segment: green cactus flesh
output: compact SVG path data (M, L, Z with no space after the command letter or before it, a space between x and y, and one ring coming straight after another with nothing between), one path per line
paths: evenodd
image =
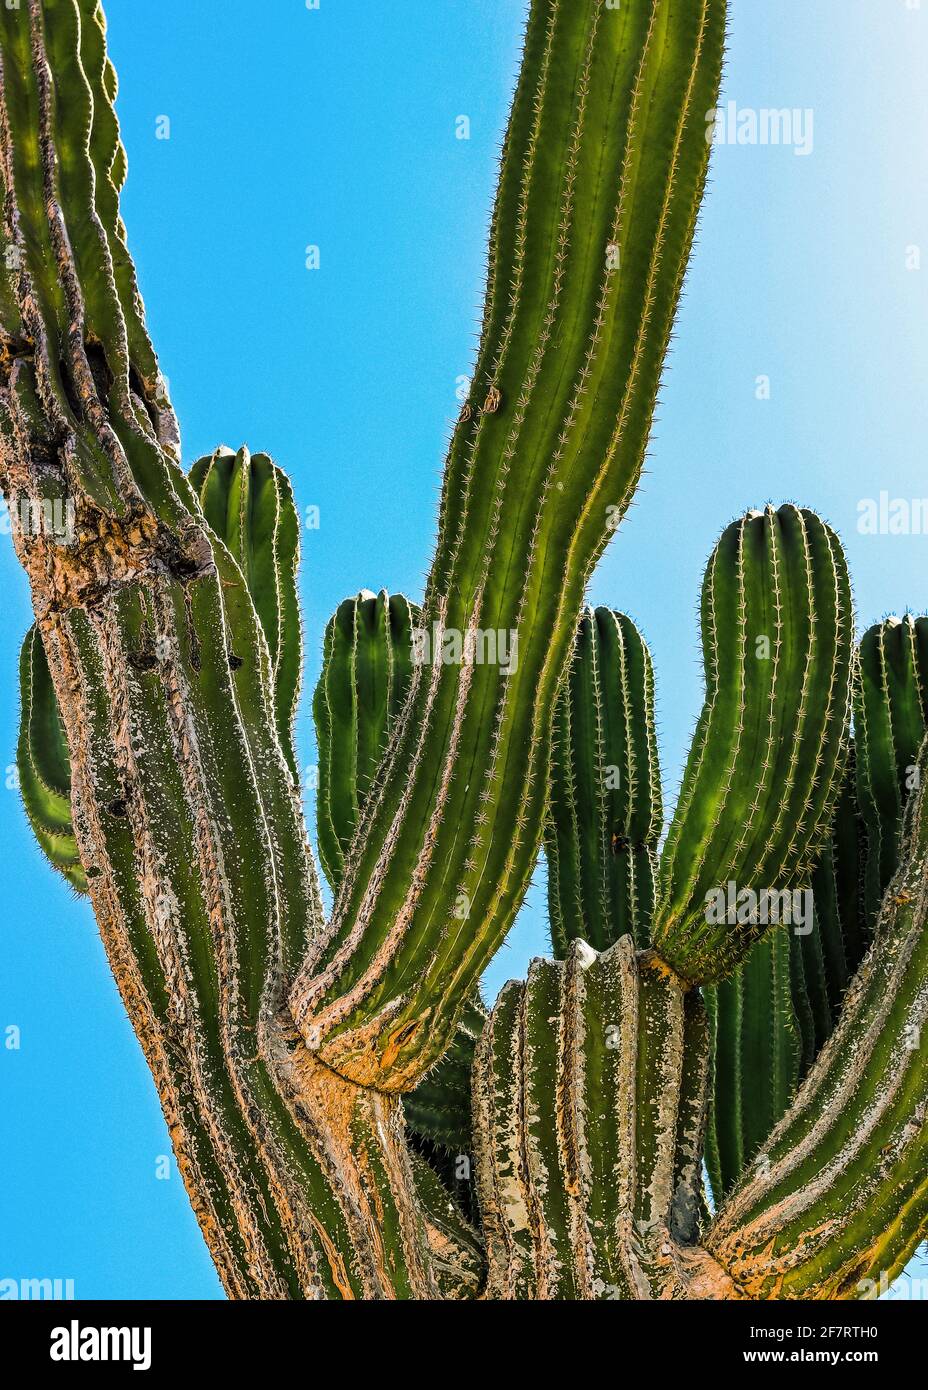
M906 616L902 619L891 618L868 629L860 645L860 676L855 712L858 753L857 768L858 798L867 833L868 847L865 880L865 904L868 920L873 923L883 897L897 867L904 809L918 775L917 760L928 721L928 618Z
M71 817L70 764L66 739L41 639L34 626L25 637L20 658L21 718L17 758L18 779L24 806L39 845L50 861L79 892L86 892L87 880L80 860Z
M198 494L204 515L214 535L226 544L242 573L268 645L270 664L269 680L273 693L277 728L282 748L296 780L300 780L293 740L293 723L299 694L302 669L302 632L297 581L300 527L291 486L285 474L265 455L221 448L212 455L198 460L191 469L190 482Z
M710 983L730 973L764 929L760 907L775 894L806 888L831 825L847 759L853 626L850 586L843 551L834 534L813 513L788 506L748 515L727 528L709 562L702 593L702 632L707 692L660 866L653 942L675 970L696 983ZM732 904L728 887L754 896Z
M549 915L555 956L563 960L573 939L580 937L599 950L604 950L628 933L642 946L648 943L654 900L657 844L662 825L662 803L654 721L654 684L650 653L631 620L603 607L582 614L574 654L556 710L550 772L550 805L545 837L549 892Z
M360 807L368 793L386 751L389 738L408 696L413 670L413 638L421 613L403 595L362 593L342 603L326 628L322 672L314 694L313 709L320 759L317 805L317 835L321 862L332 890L338 890L344 874L345 858L358 824Z

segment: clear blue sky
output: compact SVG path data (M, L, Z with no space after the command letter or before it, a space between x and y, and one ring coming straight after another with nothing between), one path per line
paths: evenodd
M321 529L305 537L303 589L309 644L307 686L317 677L322 626L340 598L363 586L421 593L457 379L471 366L496 159L517 62L523 0L322 0L317 11L296 0L108 0L111 51L122 81L119 108L131 168L123 207L155 338L180 417L187 461L223 442L270 451L292 476L300 505L320 507ZM734 0L725 96L740 107L813 109L813 151L757 145L718 148L645 481L636 506L595 576L591 598L627 609L641 625L655 654L666 792L673 795L702 692L694 611L704 562L722 526L746 507L790 498L816 508L842 532L849 553L861 622L928 604L928 536L860 536L856 526L861 498L927 496L928 356L928 87L928 3L911 10L905 0ZM0 929L0 1277L73 1278L78 1297L219 1297L221 1292L176 1173L157 1179L158 1158L170 1151L153 1087L111 981L89 910L43 864L14 792L0 780L5 911ZM0 537L4 624L0 641L0 771L14 759L18 713L16 658L31 610L8 540ZM544 949L543 891L540 881L489 978L491 990ZM314 761L308 700L298 724L304 762ZM907 248L921 245L924 270L907 270ZM22 1030L19 1052L1 1046L10 1024ZM305 269L306 246L320 246L321 269ZM455 139L457 116L470 117L471 140ZM770 377L770 400L757 400L756 379ZM160 116L170 117L170 140L155 139Z

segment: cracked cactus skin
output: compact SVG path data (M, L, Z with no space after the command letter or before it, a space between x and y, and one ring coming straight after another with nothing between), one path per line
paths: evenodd
M882 623L863 638L851 763L852 613L843 551L825 523L795 506L749 514L728 528L711 560L702 597L707 697L657 878L656 900L628 893L627 852L653 857L660 813L650 657L634 627L614 610L581 611L587 578L636 487L709 159L704 116L716 103L726 20L722 0L532 0L494 217L487 304L473 391L451 440L434 561L421 610L385 593L348 599L330 624L317 700L322 858L337 900L327 924L302 817L291 733L303 641L297 599L298 519L285 475L264 455L221 448L183 472L178 428L149 338L118 204L126 169L97 0L27 0L0 12L0 478L37 619L23 649L20 760L24 802L46 853L91 899L113 972L154 1076L184 1183L229 1296L268 1299L763 1299L867 1297L902 1267L925 1232L928 1072L918 1043L928 1025L928 820L922 618ZM545 832L558 872L551 905L557 961L538 961L484 1013L475 987L519 906ZM799 943L757 921L708 923L704 894L730 880L759 889L813 886L814 930ZM477 1209L448 1180L447 1156L475 1155ZM472 654L503 633L508 660L446 659L445 638ZM71 505L74 535L66 539L29 519ZM408 657L414 625L433 642L425 661ZM615 799L599 794L606 766L624 768ZM706 1158L719 1199L710 1217L701 1180Z
M658 841L662 825L662 799L654 717L654 681L650 653L639 632L627 617L604 607L585 611L580 620L573 659L556 709L550 771L550 803L545 835L549 915L555 957L565 958L571 941L578 937L602 951L629 933L641 946L648 944L654 901Z

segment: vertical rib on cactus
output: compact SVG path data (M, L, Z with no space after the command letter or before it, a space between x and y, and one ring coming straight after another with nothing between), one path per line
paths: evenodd
M908 807L900 863L880 913L876 939L847 994L841 1019L793 1104L765 1146L770 1163L746 1177L720 1211L706 1242L748 1298L851 1298L875 1295L881 1274L890 1280L900 1272L924 1235L924 1215L928 1175L928 1075L923 1054L928 1023L928 808L924 786ZM926 744L918 761L924 778L928 756Z
M582 614L573 659L556 707L550 778L550 804L545 836L550 924L555 957L565 958L571 942L579 937L601 951L628 933L641 945L647 944L654 901L657 844L662 824L662 802L654 720L654 684L650 653L632 621L604 607Z
M837 536L812 513L788 506L748 515L725 531L709 563L701 596L706 698L690 753L677 808L661 860L653 944L678 972L697 983L710 983L728 975L765 927L759 919L760 898L745 901L736 921L729 921L728 886L757 895L806 887L829 830L844 774L849 719L853 616L846 562Z
M716 1202L731 1188L749 1163L764 1160L763 1143L793 1098L801 1071L803 1042L793 1003L791 958L794 948L786 929L776 929L758 941L732 977L704 990L710 1022L714 1062L713 1093L707 1137L706 1161Z
M866 911L871 924L876 918L884 893L897 867L904 808L912 789L917 757L928 721L928 618L893 617L868 629L860 645L860 678L855 714L858 751L858 797L869 837L865 882Z
M87 892L87 881L79 856L71 818L70 765L66 740L41 639L34 626L25 637L20 658L21 718L17 757L19 784L25 809L39 845L50 861L79 892Z
M184 1180L225 1286L238 1296L428 1296L437 1289L398 1106L322 1072L293 1031L284 1007L284 988L318 921L318 907L294 786L276 734L266 643L240 571L222 543L210 544L194 494L168 451L171 439L128 346L130 335L109 251L120 227L103 228L97 210L116 201L98 196L91 150L97 105L109 109L108 66L98 63L93 93L80 61L82 24L94 22L88 5L71 0L32 0L27 7L0 10L0 142L4 227L17 312L3 324L6 356L0 386L0 478L11 505L14 545L33 583L37 619L69 744L75 836L114 975L156 1080ZM28 524L21 500L74 502L73 538ZM29 341L11 353L13 331Z
M603 956L575 941L564 964L533 961L526 984L511 982L502 992L478 1048L474 1077L479 1192L490 1263L488 1296L503 1299L637 1299L682 1293L682 1278L675 1259L678 1243L689 1243L696 1230L701 1199L701 1152L706 1109L707 1035L699 992L689 991L650 953L636 953L631 937L624 937Z
M310 954L291 1000L306 1041L334 1068L376 1087L409 1089L447 1046L460 1008L514 919L537 857L545 798L544 771L555 701L588 575L627 506L639 478L656 392L694 231L709 154L705 115L716 103L724 36L725 0L634 0L610 10L596 0L534 0L529 15L522 70L504 150L491 242L488 299L472 394L455 431L444 483L437 548L426 595L423 624L437 639L431 665L421 668L384 777L365 810L354 863L330 929Z
M317 837L321 863L333 892L339 888L344 872L345 858L358 824L359 812L379 766L397 718L408 695L412 675L414 630L419 620L419 610L404 597L382 591L376 596L366 590L342 603L326 628L322 671L314 694L313 705L320 759L317 807Z
M273 691L278 735L293 776L299 782L299 772L293 740L293 725L300 689L303 649L297 578L299 559L299 521L289 480L266 454L251 454L244 446L237 454L223 447L196 462L190 471L190 481L198 495L207 523L230 551L244 577L269 648L270 664L269 680Z

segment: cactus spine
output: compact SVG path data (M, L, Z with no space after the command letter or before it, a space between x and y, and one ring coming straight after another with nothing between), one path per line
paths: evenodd
M153 1071L191 1202L230 1296L265 1298L767 1298L867 1296L864 1281L899 1270L924 1231L927 1074L917 1043L928 1007L925 620L882 624L853 659L851 595L841 546L824 522L792 506L747 515L726 530L708 566L702 609L707 695L669 837L655 866L661 812L650 656L631 622L607 608L579 614L587 577L634 493L701 196L723 49L725 0L532 0L494 217L488 297L474 388L450 445L435 556L422 610L385 592L346 600L330 623L314 710L320 747L320 844L336 907L327 925L302 819L292 727L301 667L297 515L287 479L265 455L222 449L182 472L179 433L149 339L118 207L125 172L102 11L95 0L32 0L0 11L0 475L37 619L23 649L20 760L24 804L45 853L91 900L122 997ZM538 961L484 1013L476 983L517 911L544 833L552 866L553 961ZM754 909L712 916L707 902L731 882L737 889L815 892L813 929L799 942ZM856 665L856 765L849 771L849 718ZM718 1201L710 1220L701 1181L706 1156ZM478 1203L459 1190L473 1154ZM867 852L865 895L856 878L861 845ZM45 523L70 508L68 535Z

